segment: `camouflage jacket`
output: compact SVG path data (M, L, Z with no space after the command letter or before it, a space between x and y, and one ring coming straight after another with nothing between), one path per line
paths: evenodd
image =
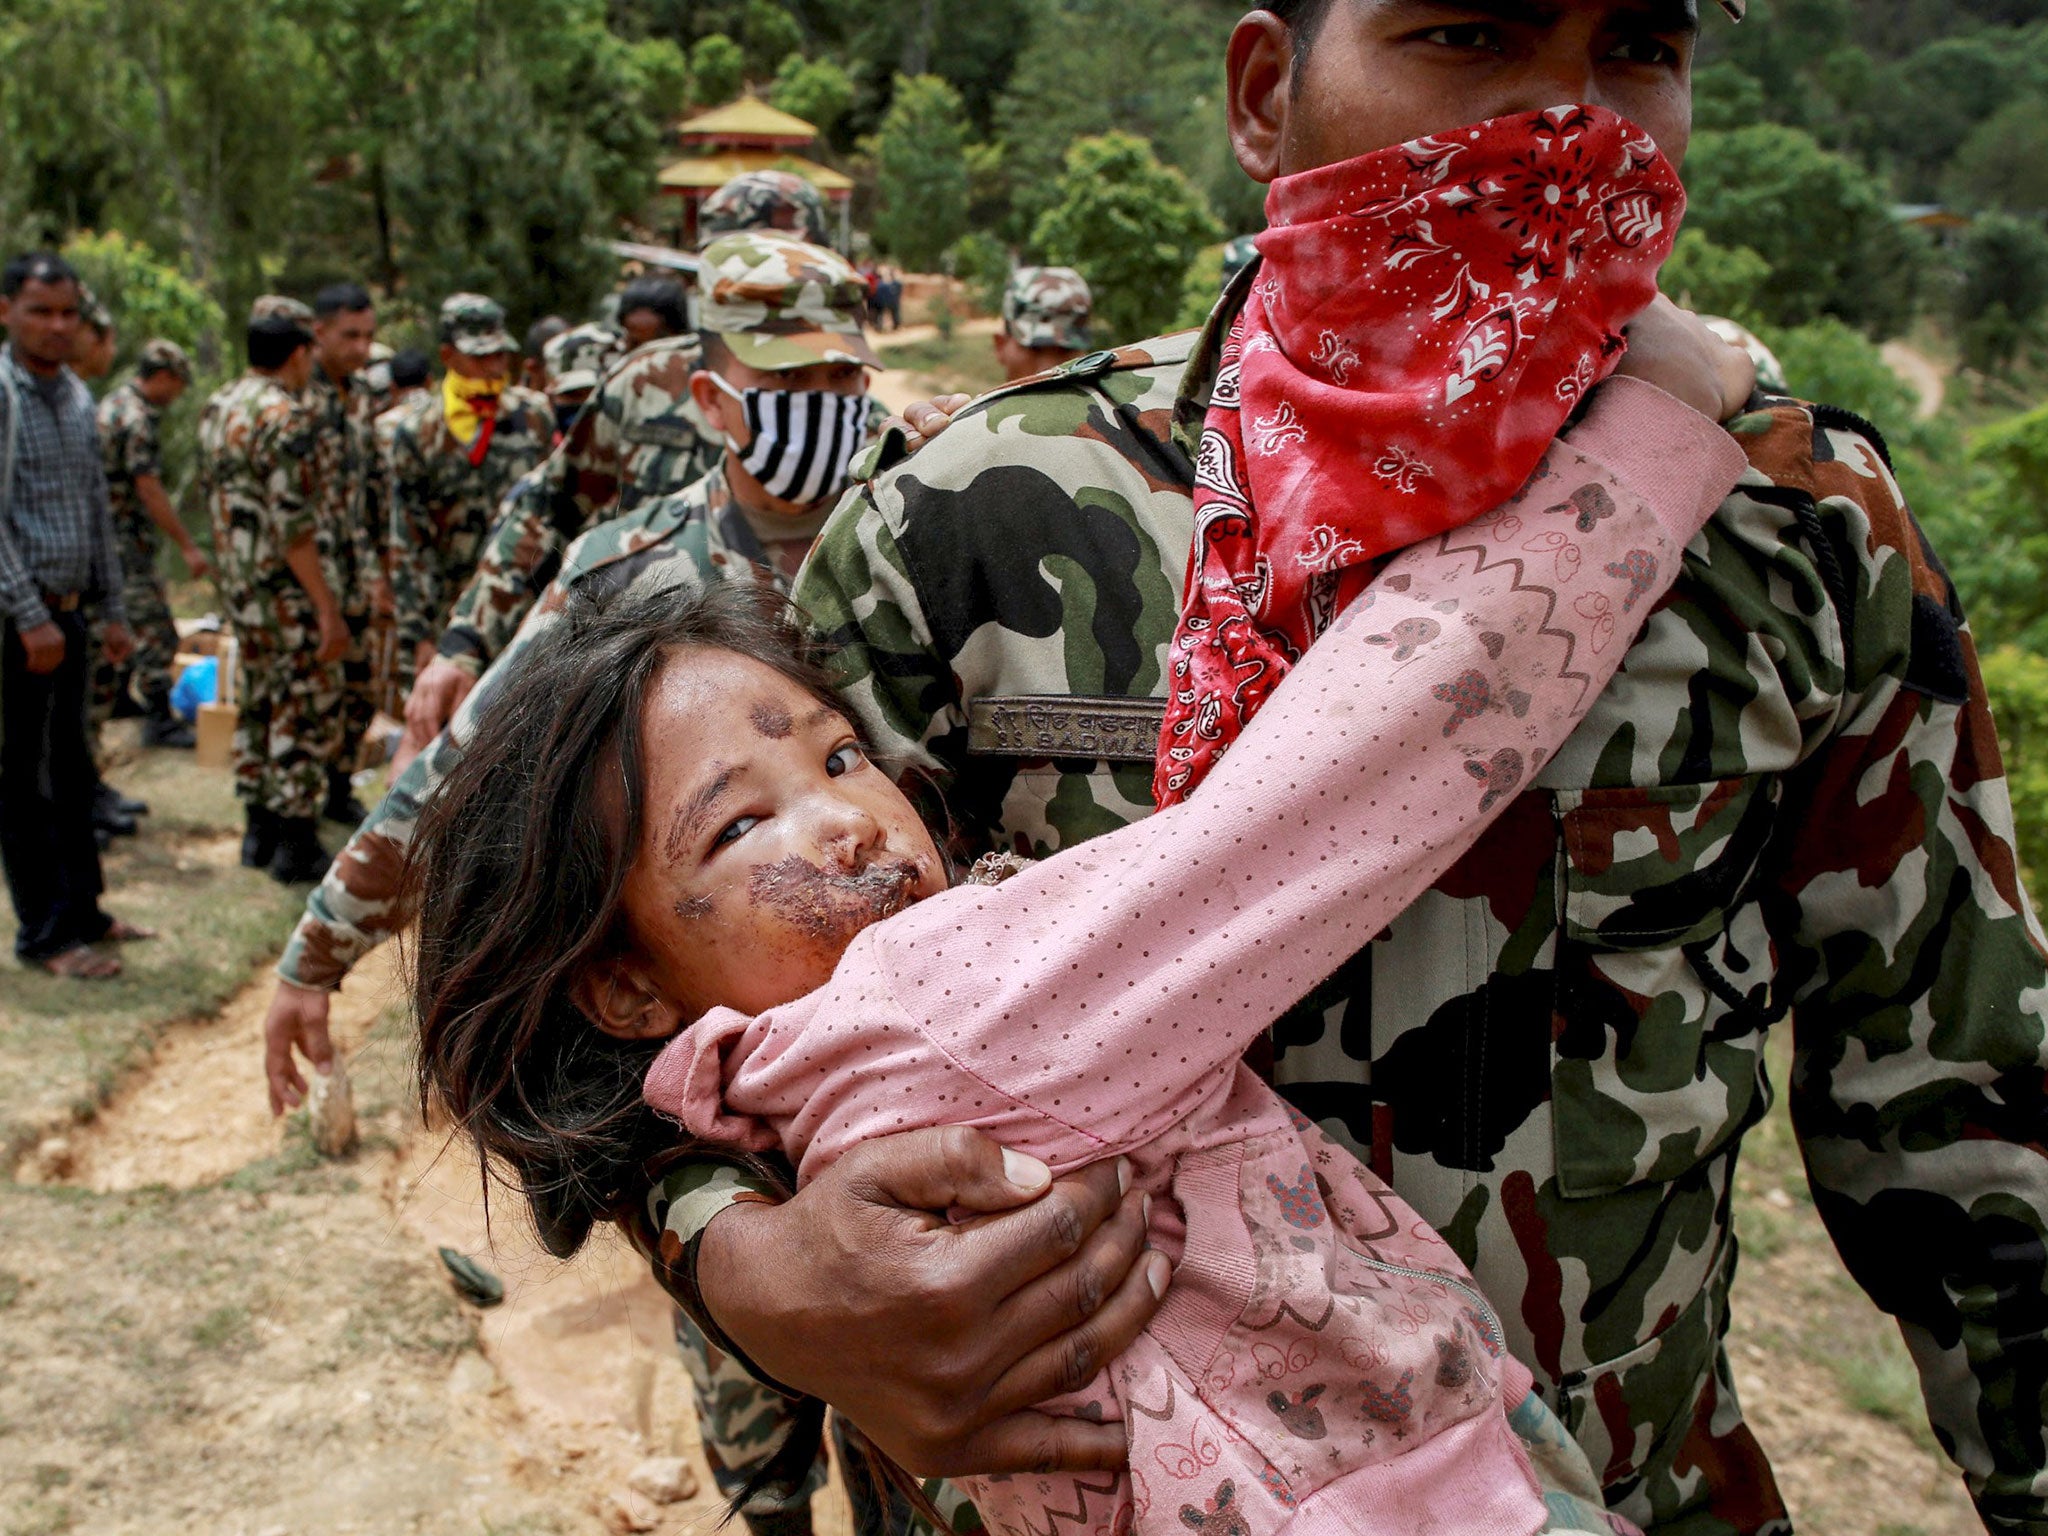
M131 379L107 393L96 410L110 511L122 567L127 580L146 579L154 576L161 533L136 491L136 480L145 477L161 478L160 409L150 403Z
M437 637L456 593L470 579L503 497L516 480L541 462L552 446L555 426L551 408L543 396L515 385L503 391L490 443L480 464L470 464L468 448L447 427L441 393L433 389L400 407L391 430L388 465L391 502L388 534L399 638L407 647Z
M651 590L765 576L782 586L773 556L730 495L722 465L684 490L643 504L636 512L603 523L570 545L555 580L483 680L469 693L447 730L413 761L351 838L322 883L316 887L276 969L284 980L303 987L332 988L362 956L403 926L398 913L398 877L421 805L460 760L461 742L509 664L555 616L571 591L615 592L629 586Z
M305 535L319 533L314 471L318 431L305 402L268 377L252 371L224 386L207 401L199 427L199 479L212 526L218 587L234 624L261 629L277 623L280 601L302 610L309 625L313 608L285 560L286 550Z
M562 550L572 540L610 516L631 513L643 503L688 487L720 462L724 448L692 403L688 383L701 355L695 337L662 339L635 350L607 375L546 463L519 483L507 498L440 643L441 653L480 671L505 647L558 569Z
M2011 810L1969 635L1950 585L1902 503L1874 433L1840 411L1770 400L1732 424L1753 467L1689 551L1685 571L1572 741L1459 868L1276 1028L1276 1080L1295 1104L1364 1157L1455 1245L1505 1315L1516 1348L1591 1456L1617 1509L1647 1527L1718 1533L1779 1529L1784 1515L1761 1451L1743 1423L1720 1345L1735 1254L1728 1205L1740 1137L1769 1104L1764 1032L1790 1018L1795 1114L1817 1206L1853 1275L1901 1325L1921 1367L1931 1418L1994 1530L2048 1533L2048 1170L2042 1162L2048 964L2013 854ZM1146 814L1164 657L1187 563L1194 463L1226 308L1207 333L1095 356L979 403L934 444L842 505L798 582L797 601L838 645L843 684L881 756L930 773L970 852L1000 845L1041 856Z
M480 672L515 634L532 603L553 577L561 547L606 516L629 513L644 502L687 485L722 461L724 447L690 399L689 379L701 356L695 339L673 338L652 342L628 355L587 404L548 463L518 486L506 502L474 575L441 639L440 653ZM878 433L887 408L872 400L869 431Z
M382 565L382 537L372 517L373 444L366 425L370 391L354 375L338 386L316 362L305 397L316 430L315 487L323 550L328 556L338 602L346 614L367 613L372 588Z

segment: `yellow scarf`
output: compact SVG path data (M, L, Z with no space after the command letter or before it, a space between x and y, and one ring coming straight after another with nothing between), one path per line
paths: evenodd
M475 379L464 376L451 369L445 373L442 389L445 419L450 430L461 443L470 444L475 440L486 420L495 418L499 398L507 386L508 379Z

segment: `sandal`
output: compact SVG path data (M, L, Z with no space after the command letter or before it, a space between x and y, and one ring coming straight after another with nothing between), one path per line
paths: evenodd
M145 941L158 937L157 931L136 925L119 918L112 918L108 928L102 936L102 941L120 943Z
M32 962L54 976L85 980L111 979L120 975L122 970L121 962L114 957L101 954L82 944Z

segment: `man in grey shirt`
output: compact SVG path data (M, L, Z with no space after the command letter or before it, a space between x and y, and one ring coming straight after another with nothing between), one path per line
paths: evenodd
M0 854L19 924L15 950L20 960L63 976L94 980L119 974L119 960L90 946L150 937L147 931L109 916L98 905L103 883L90 815L95 773L85 730L90 650L83 607L96 602L105 621L104 652L116 665L132 651L91 395L69 368L79 322L80 282L70 267L54 254L38 253L16 257L0 270L0 320L10 339L0 358Z

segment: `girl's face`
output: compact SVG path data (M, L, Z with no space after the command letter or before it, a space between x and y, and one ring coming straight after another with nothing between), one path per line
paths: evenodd
M722 650L692 647L673 652L654 679L641 714L645 814L622 900L636 952L586 987L585 1004L607 1031L643 1037L672 1033L718 1004L752 1014L791 1001L825 983L850 941L864 928L947 886L943 863L927 828L889 778L868 760L845 716L759 661Z

